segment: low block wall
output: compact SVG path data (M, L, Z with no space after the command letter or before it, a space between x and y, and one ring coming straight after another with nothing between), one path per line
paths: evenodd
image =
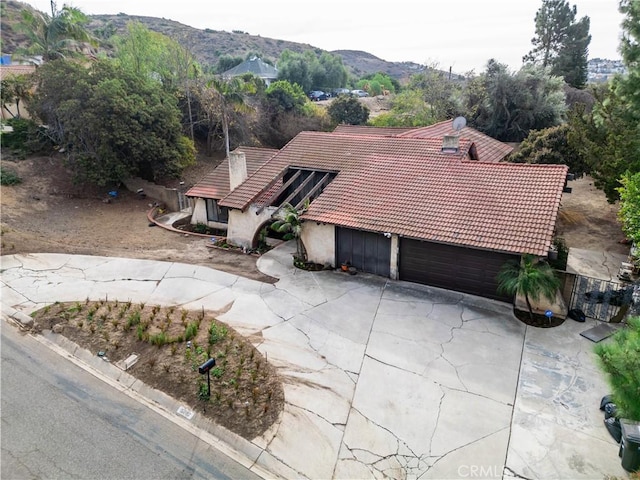
M146 196L166 205L167 210L172 211L180 211L177 188L169 188L138 178L130 178L123 182L127 189L132 192L136 192L142 188Z

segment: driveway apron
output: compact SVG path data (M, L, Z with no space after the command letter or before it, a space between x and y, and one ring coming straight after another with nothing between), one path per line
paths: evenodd
M608 391L592 350L593 344L578 334L591 325L567 320L560 328L544 329L529 328L515 318L508 304L360 273L351 275L338 271L305 272L292 266L293 245L288 241L259 258L258 269L279 279L276 284L266 284L200 266L143 260L52 254L2 256L2 318L31 313L52 302L103 298L181 306L185 308L226 311L218 318L253 340L258 348L278 370L284 382L285 406L281 419L260 437L247 441L226 432L223 438L253 466L272 477L321 479L408 478L602 478L606 475L624 476L615 445L603 425L598 401ZM201 425L196 414L191 422Z

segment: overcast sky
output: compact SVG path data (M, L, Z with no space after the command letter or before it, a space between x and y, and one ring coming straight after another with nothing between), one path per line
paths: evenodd
M542 4L542 0L444 0L410 1L406 0L374 1L344 1L328 0L313 2L274 0L177 0L56 0L59 8L65 3L77 7L87 14L114 14L119 13L166 18L197 28L225 31L241 30L253 35L308 44L328 51L345 49L366 51L386 61L411 61L421 64L434 64L443 69L451 67L455 73L464 73L472 69L478 73L484 70L487 61L492 57L514 70L520 69L522 57L532 48L535 14ZM622 17L618 10L618 0L569 0L570 5L577 5L577 17L589 16L591 39L588 58L620 59L618 51ZM50 0L27 0L30 5L50 14Z

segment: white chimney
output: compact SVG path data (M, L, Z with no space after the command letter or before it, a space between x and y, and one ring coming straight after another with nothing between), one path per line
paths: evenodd
M459 149L459 136L455 135L445 135L443 139L442 149L441 149L443 153L457 153Z
M241 151L234 151L229 153L229 169L230 191L234 190L246 180L248 176L245 153Z

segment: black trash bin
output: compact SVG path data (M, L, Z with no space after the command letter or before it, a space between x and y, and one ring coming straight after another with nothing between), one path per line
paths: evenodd
M621 433L621 440L620 444L619 455L621 458L622 467L629 472L634 472L640 470L640 423L622 419L620 419Z

